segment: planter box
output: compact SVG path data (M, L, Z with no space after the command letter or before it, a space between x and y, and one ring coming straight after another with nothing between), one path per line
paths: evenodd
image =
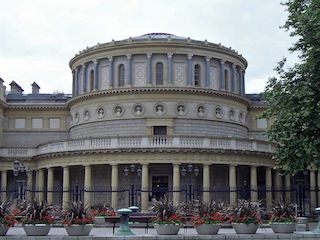
M51 229L51 225L47 224L34 224L36 225L30 224L26 224L22 226L27 236L46 236L50 230Z
M259 226L258 224L250 223L251 224L237 223L232 223L232 226L237 234L255 234Z
M95 224L100 225L101 225L105 224L105 217L103 216L96 216L95 219Z
M90 233L93 226L92 224L86 224L82 225L74 224L73 225L67 226L65 226L65 228L69 236L88 236Z
M296 227L296 223L270 223L270 225L274 233L293 233L295 231Z
M196 227L196 230L199 235L212 235L217 234L217 233L219 230L221 226L221 224L201 224Z
M177 235L181 227L181 225L177 224L153 224L154 228L155 228L158 235Z
M9 226L0 225L0 236L5 236L9 229Z

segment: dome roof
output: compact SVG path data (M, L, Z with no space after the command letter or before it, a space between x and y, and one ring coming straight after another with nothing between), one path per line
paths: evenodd
M136 40L151 39L149 38L154 39L169 39L167 38L176 39L187 39L187 38L179 36L173 35L175 34L163 33L149 33L139 36L133 37L132 39Z

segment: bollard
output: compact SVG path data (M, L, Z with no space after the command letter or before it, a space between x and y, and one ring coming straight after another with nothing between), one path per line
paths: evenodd
M315 233L320 233L320 207L316 208L315 210L318 215L318 223L317 227L312 231Z
M120 218L120 226L118 230L114 235L117 236L130 236L135 235L130 229L128 224L129 216L132 212L132 210L126 208L122 208L117 211L117 213L121 215Z

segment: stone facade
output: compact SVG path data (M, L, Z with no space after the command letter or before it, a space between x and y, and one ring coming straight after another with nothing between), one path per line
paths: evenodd
M234 50L218 44L193 40L169 34L156 33L97 45L81 51L70 60L70 67L73 73L72 86L72 95L56 94L40 94L38 90L26 96L17 83L13 82L9 94L1 91L0 124L0 158L2 197L14 190L19 198L38 197L60 206L71 200L82 200L90 205L105 202L115 208L127 206L133 204L138 205L143 212L148 209L151 198L160 197L167 193L175 202L200 197L205 200L216 199L234 203L237 198L266 199L265 203L269 208L273 198L278 200L283 193L267 191L275 187L290 186L294 179L282 179L274 169L273 146L267 142L264 133L271 122L257 121L255 117L264 110L265 104L259 95L245 95L245 78L246 60ZM315 170L309 169L310 187L320 186L316 183ZM315 205L315 195L310 192L310 198ZM14 160L21 165L14 171ZM285 194L286 200L290 200L291 195ZM238 190L247 187L248 192ZM4 87L1 80L0 90Z

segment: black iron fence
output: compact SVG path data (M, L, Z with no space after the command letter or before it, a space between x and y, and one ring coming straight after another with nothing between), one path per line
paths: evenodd
M66 190L59 188L48 191L47 189L35 189L37 190L26 189L22 190L17 188L9 189L0 191L0 197L5 193L7 197L11 197L17 199L17 201L34 198L42 194L44 199L48 199L48 193L52 193L52 198L54 205L62 206L63 202L63 194L67 192L68 198L72 201L84 201L84 193L87 192L90 196L92 205L100 203L111 204L112 193L117 193L117 200L119 205L124 207L133 205L140 206L142 193L147 192L149 202L153 198L158 199L166 195L172 200L174 193L179 193L181 202L201 198L204 192L209 193L209 198L218 201L230 202L230 193L234 193L237 199L250 199L252 193L255 192L259 200L262 200L262 203L265 207L266 203L267 194L271 195L271 200L280 199L296 204L297 208L297 214L301 216L315 216L314 208L320 205L320 190L300 185L294 185L289 188L285 187L277 188L273 187L268 189L264 186L259 186L255 189L249 187L251 186L238 186L233 189L227 186L216 186L206 190L187 187L178 191L167 188L159 188L147 190L136 189L132 186L117 190L117 191L109 189L98 189L86 190L77 186Z

